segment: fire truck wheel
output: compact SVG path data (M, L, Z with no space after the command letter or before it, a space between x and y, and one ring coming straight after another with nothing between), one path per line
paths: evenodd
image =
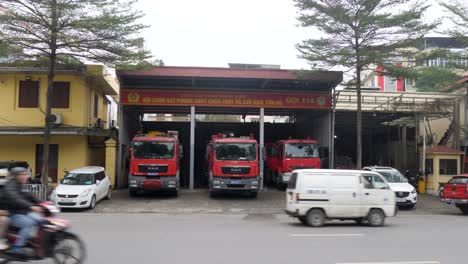
M258 194L258 192L253 192L249 194L249 197L253 198L257 198Z
M134 190L130 189L129 191L129 195L132 197L136 197L137 195L137 190Z
M178 195L178 191L176 190L177 191L172 191L171 194L173 197L177 197Z
M285 185L287 184L282 183L278 183L277 186L278 190L283 191L285 191L287 186Z
M210 196L211 198L215 198L219 196L218 195L216 192L210 191Z

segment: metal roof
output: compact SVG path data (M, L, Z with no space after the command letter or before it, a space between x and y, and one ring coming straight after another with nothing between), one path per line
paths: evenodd
M399 92L364 91L363 91L361 91L362 104L361 104L363 112L370 112L415 113L425 113L429 114L452 113L454 109L455 104L459 102L463 97L463 95L442 93ZM336 105L335 109L341 111L357 111L357 92L352 90L342 90L337 92L336 97Z

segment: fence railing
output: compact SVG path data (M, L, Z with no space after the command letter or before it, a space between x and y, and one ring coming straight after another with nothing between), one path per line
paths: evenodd
M46 185L38 184L25 184L24 187L24 189L28 191L34 196L38 199L42 201L46 201L48 197L47 187Z

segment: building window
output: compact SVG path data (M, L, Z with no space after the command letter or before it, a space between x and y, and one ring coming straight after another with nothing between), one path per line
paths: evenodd
M457 174L457 159L441 159L440 162L440 175L453 175Z
M99 98L97 94L94 94L94 117L97 118L98 116L98 110Z
M415 82L414 83L414 79L410 79L408 78L406 79L405 80L405 85L408 86L414 86Z
M39 105L39 82L37 81L20 81L19 84L19 95L18 106L21 108L37 108Z
M52 108L65 108L65 109L70 107L70 83L68 82L54 82L54 86L53 88L51 104Z
M425 174L433 174L433 159L426 159L425 162Z
M373 76L370 78L371 80L370 86L372 87L376 87L376 79L375 81L376 77L374 76Z

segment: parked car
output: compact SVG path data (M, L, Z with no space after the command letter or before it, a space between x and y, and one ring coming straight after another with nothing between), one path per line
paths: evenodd
M451 179L444 185L442 198L441 199L445 202L449 204L453 204L462 211L463 214L468 215L468 174L456 176Z
M105 199L111 199L112 189L110 178L107 175L103 167L90 167L92 166L76 169L68 172L56 188L51 195L51 201L61 208L88 208L93 209L100 200Z
M417 203L417 192L413 185L411 185L406 177L402 175L399 171L395 169L390 167L369 166L362 169L364 170L373 171L378 173L382 175L386 180L390 186L393 191L395 192L397 205L400 207L413 208Z
M0 186L3 186L7 180L8 174L9 176L9 171L13 168L18 167L22 167L30 170L30 168L29 164L25 161L17 161L11 160L13 161L0 161Z
M380 174L373 172L356 170L305 169L293 171L286 193L286 213L291 216L296 217L303 223L315 227L322 226L327 219L353 220L359 223L366 221L372 226L382 226L385 222L385 218L395 216L397 212L395 199L395 195L386 181Z

